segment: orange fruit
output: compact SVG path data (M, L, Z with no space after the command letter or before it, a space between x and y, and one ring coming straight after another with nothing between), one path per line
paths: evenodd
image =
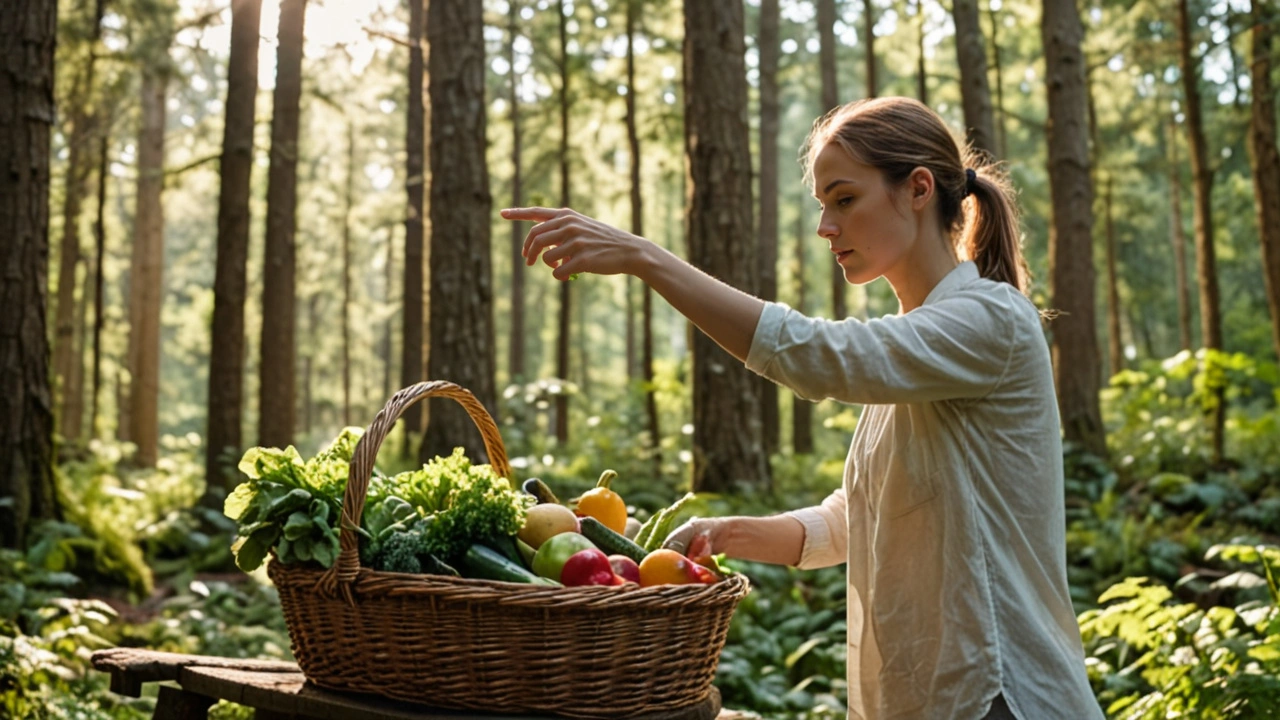
M694 563L681 554L669 549L659 549L648 554L640 564L640 586L645 587L668 584L686 584L700 582L693 568Z

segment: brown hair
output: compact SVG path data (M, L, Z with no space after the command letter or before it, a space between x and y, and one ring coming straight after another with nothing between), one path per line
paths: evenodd
M816 121L802 151L806 183L813 187L813 163L821 150L834 141L857 161L879 169L889 187L900 187L917 167L927 168L933 175L940 225L952 237L961 260L973 260L982 277L1011 284L1025 294L1031 278L1020 248L1020 225L1013 192L1004 168L982 152L966 145L963 151L940 117L925 105L911 98L888 97L855 101L834 109ZM974 170L974 182L969 183L967 169Z

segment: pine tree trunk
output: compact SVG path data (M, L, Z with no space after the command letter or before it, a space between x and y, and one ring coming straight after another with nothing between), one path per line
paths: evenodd
M1096 336L1095 273L1092 261L1093 192L1090 180L1084 60L1082 50L1083 30L1074 0L1046 0L1043 6L1042 31L1047 73L1049 121L1049 174L1053 207L1053 223L1050 229L1052 307L1063 313L1053 321L1053 358L1064 437L1105 458L1106 445L1099 404L1100 361Z
M961 80L961 92L967 140L975 148L994 155L996 151L995 137L988 77L986 47L982 31L977 0L953 0L953 15L956 32L957 55Z
M351 216L353 205L355 165L355 133L352 121L348 120L346 129L347 141L346 176L344 186L344 203L342 221L342 244L341 248L342 282L341 330L342 344L342 384L343 394L342 408L343 426L349 426L353 423L351 393L351 340L350 321L352 300L351 283L352 262L351 257Z
M837 45L834 34L834 25L836 21L835 0L817 0L817 20L820 45L820 68L822 91L821 101L823 113L828 112L840 104L840 98L837 81L836 50ZM832 263L829 274L832 297L832 318L838 320L847 318L846 289L847 285L842 268L838 264Z
M642 0L629 0L627 8L627 75L628 79L627 104L628 135L631 157L631 205L633 234L644 238L643 215L643 200L641 192L641 159L635 98L638 91L635 84L634 37L642 8ZM652 291L647 285L641 284L642 304L639 374L642 378L649 443L647 448L653 457L660 458L660 441L656 401L656 389L653 384ZM629 307L628 312L628 335L631 336L633 324ZM629 342L628 363L630 368L633 350ZM660 473L660 459L655 468L655 479ZM628 301L633 296L628 284Z
M1181 203L1182 192L1180 166L1177 154L1177 133L1176 122L1171 115L1168 127L1169 161L1170 233L1173 255L1175 263L1175 288L1178 312L1179 350L1188 351L1192 348L1192 329L1185 239L1182 216Z
M525 222L511 222L510 251L511 286L510 291L511 314L508 349L508 382L521 382L526 379L525 346L525 268L521 253L526 232ZM512 156L511 207L523 207L522 164L523 141L518 87L521 75L517 72L515 47L521 4L518 0L509 0L507 57L510 70L509 103L512 128Z
M424 339L425 320L424 275L425 268L424 245L425 164L426 160L424 85L423 26L424 0L409 0L409 29L410 57L408 79L408 101L406 139L406 171L407 215L405 223L404 271L402 292L403 304L403 323L401 357L401 387L407 387L425 380ZM423 412L421 404L413 404L402 413L404 433L403 455L409 456L414 440L422 430Z
M471 0L430 0L426 25L429 51L431 154L430 210L431 218L429 327L430 331L429 374L432 379L448 379L468 389L492 414L496 414L494 335L490 213L492 204L486 160L485 71L484 17L482 5ZM453 401L434 401L420 454L422 460L451 453L454 446L463 446L473 462L485 457L479 433L462 407Z
M1109 375L1113 376L1123 370L1125 365L1121 333L1121 311L1118 284L1117 254L1113 210L1113 178L1109 173L1104 186L1105 233L1107 272L1108 304Z
M636 99L634 37L640 9L640 0L627 0L626 29L627 46L626 55L627 88L626 97L626 121L630 159L630 195L632 226L631 233L643 238L643 200L641 190L641 162L636 111ZM631 275L625 277L626 307L626 330L625 345L628 382L633 384L637 375L633 280Z
M242 446L241 437L242 396L245 354L245 324L246 268L250 221L251 174L254 156L253 138L257 88L259 31L262 0L233 0L230 56L220 178L214 299L208 393L208 423L205 464L207 487L205 504L219 510Z
M1220 298L1217 278L1212 209L1212 191L1214 170L1210 162L1209 153L1204 131L1198 87L1199 68L1192 56L1188 0L1178 0L1178 22L1180 57L1193 179L1195 241L1200 301L1201 339L1204 348L1222 350ZM1215 463L1222 459L1223 453L1225 414L1225 395L1219 388L1216 407L1212 415L1212 450Z
M751 179L744 52L743 6L741 0L724 0L712 3L686 3L684 56L685 146L690 187L687 194L686 231L690 262L708 273L751 294L757 291L758 260L752 244L742 244L740 239L752 235ZM693 340L693 395L694 455L692 488L697 491L729 491L741 484L768 487L770 470L763 445L758 378L704 334L696 333Z
M55 114L54 89L54 57L57 7L55 0L11 0L4 11L8 21L0 23L0 168L0 249L0 296L6 300L0 304L0 497L12 500L0 508L0 546L23 549L29 520L61 517L54 482L53 434L54 424L49 377L49 351L46 322L51 129Z
M1263 272L1271 318L1276 353L1280 358L1280 155L1277 150L1277 136L1274 91L1271 81L1271 61L1276 23L1280 18L1276 12L1273 0L1253 0L1252 59L1252 109L1249 138L1249 147L1253 164L1255 200L1263 263Z
M995 123L998 134L998 158L1008 158L1007 131L1007 119L1003 99L1003 69L1001 57L1001 47L999 41L999 31L998 12L993 7L989 12L991 31L991 47L995 76Z
M923 7L923 0L915 0L914 4L916 16L915 28L917 32L917 43L916 47L917 57L917 97L921 103L928 105L928 82L925 45L925 19Z
M779 31L779 0L761 0L757 46L760 54L759 73L760 102L759 213L758 243L759 247L759 298L768 301L777 300L778 210L778 152L779 108L777 76L780 50ZM778 387L770 380L761 377L760 382L763 439L766 452L771 455L779 449L779 424Z
M806 245L810 241L805 226L805 215L804 210L805 198L802 194L797 200L797 208L795 232L796 303L795 310L803 315L806 311L807 304L806 291ZM792 393L792 428L793 454L808 454L813 452L812 417L814 404Z
M569 82L566 1L560 0L558 21L560 56L560 77L561 83L559 100L561 133L560 156L561 207L571 207L570 163L569 152ZM572 294L570 282L564 281L559 284L559 310L556 376L567 382L570 373L569 360ZM567 394L561 393L555 398L555 434L558 443L563 444L569 440L569 406Z
M315 407L313 393L315 366L315 347L308 344L306 353L303 359L303 372L302 411L303 415L302 430L304 436L310 436L315 422ZM307 330L308 336L314 336L319 331L318 312L318 293L313 293L309 298L307 304Z
M877 65L875 53L875 17L873 0L864 0L864 11L863 15L864 23L866 90L866 98L874 98L878 96L878 90Z
M298 144L306 0L282 0L280 11L276 67L276 83L273 93L270 160L267 194L267 220L264 244L262 315L260 350L259 417L259 443L264 446L284 448L294 443L295 412L296 318L296 221Z
M110 119L106 110L100 110L98 124L101 131L98 140L97 187L97 205L94 226L96 252L95 275L95 315L92 369L91 409L89 431L90 440L99 437L99 401L101 386L102 331L105 325L105 316L103 304L104 264L106 249L105 216L105 205L107 198L107 187L106 178L109 171L108 156Z
M394 316L392 312L386 319L383 332L382 353L384 364L384 376L382 390L382 398L384 402L393 395L393 348ZM393 304L394 252L394 230L388 226L387 231L386 249L384 267L384 283L383 302L387 308L391 308Z

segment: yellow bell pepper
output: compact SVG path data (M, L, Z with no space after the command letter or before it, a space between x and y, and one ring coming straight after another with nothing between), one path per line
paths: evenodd
M620 496L610 488L611 481L618 475L614 470L605 470L598 481L597 486L583 494L578 500L576 512L581 516L590 516L618 534L625 533L627 517L626 504Z

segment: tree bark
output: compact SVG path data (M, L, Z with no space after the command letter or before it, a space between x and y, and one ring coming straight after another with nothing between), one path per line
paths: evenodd
M561 141L559 159L560 165L561 207L571 207L570 161L569 152L569 115L570 107L566 2L560 0L558 7L558 20L560 59L560 77L561 83L559 96ZM564 280L559 287L559 308L556 375L563 381L568 380L570 370L569 359L572 295L570 282ZM561 444L568 442L569 436L568 414L569 410L568 395L562 392L555 397L555 431L557 442Z
M401 357L401 387L407 387L425 380L424 342L425 316L424 279L425 262L424 251L425 160L426 156L424 86L423 26L424 0L409 0L409 44L408 99L406 141L406 174L407 214L405 224L404 272L402 293L403 301L403 323ZM422 429L423 411L421 404L417 403L407 407L402 415L404 434L403 455L408 456L413 442Z
M510 293L511 315L508 349L508 368L509 382L521 382L526 379L525 346L525 268L521 253L527 226L522 222L510 222L510 253L511 284ZM509 91L510 118L512 127L512 156L511 207L523 207L522 163L523 143L519 95L518 90L520 76L516 70L515 40L517 36L521 3L517 0L509 0L507 51L510 78Z
M632 233L644 238L640 145L636 109L636 96L634 48L634 38L642 9L642 0L628 0L626 24L627 42L627 119L628 137L631 159L631 194ZM655 459L655 478L660 475L660 439L656 400L656 390L653 381L652 291L647 285L642 284L640 290L642 294L642 307L640 349L640 373L643 383L649 451ZM633 324L629 307L628 316L628 334L630 338ZM628 342L628 364L630 369L633 350L630 346L633 341ZM629 284L627 290L629 302L632 295Z
M343 425L349 427L352 423L351 378L351 343L350 320L352 300L351 283L352 262L351 257L351 216L354 200L355 148L355 134L353 122L348 118L346 130L347 141L346 174L344 186L344 202L342 220L342 299L341 314L342 358L342 384L343 394L342 409Z
M1092 261L1093 192L1090 180L1084 60L1082 50L1083 30L1074 0L1048 0L1043 4L1042 37L1046 61L1049 120L1048 125L1049 173L1054 218L1050 230L1050 258L1053 307L1062 313L1053 323L1053 359L1064 438L1102 457L1107 453L1099 403L1100 362L1096 336L1095 273Z
M1175 288L1178 312L1179 350L1189 351L1192 346L1191 314L1186 256L1186 243L1182 219L1181 200L1182 193L1180 167L1177 154L1177 133L1176 120L1171 116L1168 126L1169 160L1170 234L1175 267Z
M995 127L998 132L998 158L1008 158L1007 131L1007 119L1003 99L1003 69L1001 57L1001 47L999 41L999 29L998 14L995 9L989 9L989 16L992 36L991 41L992 58L995 72Z
M12 0L4 11L9 20L0 24L0 166L6 170L0 173L0 497L11 502L0 506L0 546L24 548L26 526L31 519L61 517L54 482L53 453L54 420L49 378L49 350L46 321L51 127L55 117L54 86L54 61L57 4L52 0Z
M976 149L995 155L996 149L985 42L982 31L977 0L953 0L953 15L956 32L957 55L961 80L961 92L967 141Z
M132 460L145 468L154 468L159 455L160 431L159 411L160 393L160 301L164 269L164 135L166 119L165 92L169 84L168 69L147 66L142 73L141 126L138 130L138 161L137 208L134 212L132 261L129 273L129 440L138 446Z
M822 92L821 101L823 113L829 112L840 104L840 98L837 81L836 44L834 29L836 18L835 0L817 0L817 21L820 46L820 69ZM829 276L832 295L832 318L838 320L847 318L846 289L847 285L842 268L837 264L833 263L830 269Z
M751 179L744 52L743 8L741 0L684 4L685 35L684 52L685 142L689 183L686 231L690 262L713 276L753 294L757 289L758 264L754 247L741 244L740 239L752 236ZM769 467L763 445L758 379L704 334L696 333L693 340L693 376L694 454L692 487L698 491L729 491L741 484L768 487Z
M393 376L393 349L394 313L390 313L386 319L383 335L382 350L382 355L384 363L384 377L382 389L382 398L384 402L393 396L392 380ZM387 308L393 307L394 250L394 229L388 226L385 252L383 301Z
M276 83L273 93L270 160L267 194L267 220L264 244L262 315L260 350L259 417L259 443L264 446L284 448L294 443L296 366L296 221L298 144L306 0L283 0L280 9L276 69Z
M241 423L245 344L244 306L246 290L246 267L250 220L251 174L254 156L254 123L257 88L259 31L262 0L233 0L228 82L220 177L214 298L208 394L208 423L205 464L207 487L204 502L219 510L242 446Z
M495 371L490 212L492 203L485 153L486 148L484 19L482 5L471 0L430 0L427 13L431 149L430 213L431 217L429 328L429 376L434 379L447 379L469 389L491 414L496 414ZM434 401L419 457L424 460L447 454L460 445L475 462L485 457L482 441L467 413L454 401Z
M1108 309L1109 375L1113 376L1120 372L1125 366L1123 347L1121 333L1121 312L1118 288L1118 275L1116 243L1113 210L1113 178L1109 173L1104 186L1105 230L1105 242L1107 269Z
M805 225L805 214L803 210L805 203L805 198L802 193L797 199L797 209L795 231L796 304L795 311L804 314L807 306L806 289L806 246L809 240ZM793 454L808 454L813 452L812 417L814 404L792 393L792 428Z
M759 183L760 188L758 242L759 262L759 295L764 301L777 300L778 213L778 159L779 105L777 76L780 50L779 29L780 10L778 0L761 0L757 45L759 52L760 131ZM767 378L760 378L762 428L765 451L771 455L779 449L779 424L778 387Z
M928 82L925 47L925 18L923 8L923 0L914 0L916 16L914 25L917 32L917 44L916 48L917 54L917 97L922 104L928 104Z
M1191 47L1190 22L1187 0L1178 0L1178 22L1180 62L1183 85L1193 180L1195 241L1198 270L1202 343L1205 348L1222 350L1219 290L1216 271L1212 209L1212 192L1214 169L1210 162L1203 124L1198 86L1199 72L1198 64L1193 58ZM1217 393L1216 409L1212 412L1212 452L1215 463L1222 459L1224 439L1225 411L1225 396L1221 389Z
M92 362L91 408L89 430L89 439L98 438L99 398L101 386L101 336L106 322L103 304L104 260L106 252L105 207L107 196L106 176L109 171L108 158L110 118L105 110L100 110L98 123L101 130L98 141L97 186L96 190L97 204L94 225L94 233L96 249L95 276L95 315Z
M1274 90L1271 81L1271 63L1277 14L1273 0L1253 0L1252 57L1252 92L1249 146L1253 164L1256 210L1263 263L1263 272L1272 324L1273 337L1276 353L1280 358L1280 154L1277 150L1277 137Z
M866 98L874 98L878 96L877 63L875 53L875 17L873 0L864 0L864 32L866 47L865 52Z

